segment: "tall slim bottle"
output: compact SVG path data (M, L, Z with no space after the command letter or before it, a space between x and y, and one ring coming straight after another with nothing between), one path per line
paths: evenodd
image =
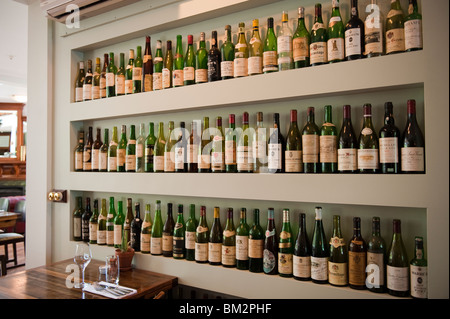
M259 28L259 20L255 18L252 22L252 34L251 38L249 42L249 47L248 70L248 75L253 75L262 74L263 58L263 44L260 37Z
M132 248L136 251L141 251L141 238L142 220L140 216L140 203L136 201L135 206L135 213L134 217L131 222L130 234L131 248Z
M155 56L153 66L154 64L153 81L153 90L160 90L163 88L162 85L162 72L164 64L163 59L162 47L162 43L161 40L157 40L157 43Z
M151 232L152 228L151 210L151 206L150 204L146 204L145 208L145 212L144 219L141 226L140 249L141 253L147 254L151 253L150 252Z
M220 207L214 207L214 217L209 237L208 250L208 260L210 265L220 265L221 263L222 246L223 238L223 231L220 220Z
M393 106L392 102L385 102L385 109L384 126L380 129L379 136L379 157L380 169L381 173L400 173L399 153L400 147L399 141L400 137L400 133L399 129L395 126L395 122L393 114Z
M153 90L153 63L151 47L151 38L150 36L146 36L146 42L143 61L143 74L144 72L143 79L144 81L143 86L143 90L144 92L148 92Z
M338 148L337 152L338 156L338 165L337 169L339 173L357 173L357 148L358 148L356 136L352 125L351 116L351 105L343 105L343 123L339 134L338 141Z
M147 172L153 172L153 163L154 151L156 140L156 138L154 134L154 123L150 121L149 126L149 133L146 138L144 144L145 153L144 154L144 171Z
M198 154L198 173L207 173L211 171L211 146L212 136L209 129L209 117L203 117L203 129L201 135L201 141Z
M198 159L200 136L198 133L198 128L197 130L198 125L196 121L192 121L191 123L191 127L187 148L187 171L191 173L194 172L198 172Z
M372 217L372 234L370 238L367 243L367 269L366 286L368 290L373 292L380 293L384 292L386 287L386 270L385 272L386 264L386 245L384 240L381 235L380 228L380 217Z
M221 80L221 72L220 68L221 64L221 54L219 49L218 48L217 35L217 31L212 31L211 40L211 48L208 52L207 64L208 66L208 82L216 81Z
M225 168L227 173L233 173L237 172L236 153L236 145L237 147L236 140L237 140L235 124L235 114L229 114L229 126L226 130L225 135Z
M292 31L289 26L288 13L283 10L282 17L282 24L277 36L277 51L278 65L279 71L289 70L294 68L293 58L292 39Z
M133 93L138 93L142 92L142 88L143 70L142 49L142 46L137 46L137 52L133 67Z
M86 199L85 210L83 214L82 215L82 241L87 242L89 242L89 221L92 215L90 200L90 199L88 196Z
M103 66L101 71L100 82L100 98L106 98L106 73L108 68L109 62L109 56L106 52L104 55L104 61Z
M131 125L130 130L130 136L127 143L126 153L125 166L125 171L128 172L136 172L136 142L135 125Z
M186 260L193 261L195 260L195 244L196 230L198 225L198 221L195 216L195 204L190 204L189 209L189 216L186 222L185 227L186 228L185 235L185 246Z
M125 172L126 160L126 155L127 147L128 143L126 135L126 125L122 125L121 128L121 137L117 147L117 172Z
M304 7L298 7L298 23L297 28L293 36L293 56L294 66L296 69L310 66L310 56L309 52L311 40L311 36L306 27L305 22L305 11Z
M249 231L248 240L248 268L250 272L257 272L255 273L263 272L263 263L264 241L264 231L260 224L260 213L259 209L254 209L253 219L254 221L252 226Z
M324 122L320 130L320 141L319 139L320 147L319 152L320 156L321 170L322 173L335 173L337 170L337 140L338 134L337 129L332 120L332 106L327 104L324 108Z
M125 239L131 240L131 224L134 217L133 214L132 204L132 200L131 198L127 198L127 210L124 221L123 226L123 235Z
M246 208L241 208L240 213L240 221L238 226L236 230L236 265L237 269L244 270L249 270L249 234L250 228L247 223L246 216Z
M404 20L404 16L402 8L399 0L391 0L391 7L388 13L385 26L386 34L386 54L391 54L403 52L405 51L405 41Z
M211 172L225 172L225 137L223 133L222 124L222 117L218 116L216 119L216 132L213 137L211 153Z
M410 271L409 266L409 261L405 247L403 243L401 232L401 221L398 219L393 219L393 234L391 243L387 253L388 256L387 261L387 289L389 294L400 297L405 297L409 295L410 289L409 275Z
M173 121L169 121L169 128L168 137L167 141L165 145L164 156L164 172L175 172L175 145L177 142L177 137L176 139L173 133L174 129L174 123Z
M304 127L302 131L303 163L303 173L319 173L321 168L319 160L320 142L320 131L315 122L315 118L314 107L308 107L307 112L307 122Z
M365 29L363 21L359 17L358 4L358 0L351 0L351 16L345 27L345 57L347 61L359 59L364 58L365 33Z
M221 70L221 74L222 80L234 78L234 67L235 51L235 47L232 41L231 29L231 25L225 25L225 40L220 48L221 54L221 64L220 66Z
M300 212L299 217L299 229L297 237L294 248L293 259L293 275L296 280L305 281L311 280L311 247L309 239L307 234L306 227L306 214Z
M222 266L230 268L236 266L237 258L237 231L235 228L233 218L233 208L228 208L227 213L227 218L224 230L223 229L221 260Z
M278 72L277 49L277 38L274 31L274 21L272 17L269 17L267 21L267 31L266 36L264 41L263 54L263 73Z
M418 6L417 4L417 0L409 0L408 13L407 17L406 17L404 22L405 42L405 50L409 52L423 49L422 21L422 16L419 12Z
M322 17L322 8L320 3L315 4L315 14L314 23L311 30L310 58L310 62L311 66L315 66L323 64L328 62L327 37L327 31L325 28Z
M98 201L96 198L94 201L94 208L91 216L89 220L89 244L97 244L97 240L98 222L98 218L99 214L98 207Z
M249 126L249 116L248 112L244 112L242 118L242 123L241 134L237 137L236 146L236 152L237 172L242 173L252 173L254 165L253 162L253 155L252 153L253 149L252 145L253 135Z
M205 37L205 33L201 32L200 34L199 47L196 53L196 62L195 79L195 83L203 83L208 82L208 52L206 49Z
M166 44L166 52L163 65L162 74L162 88L165 89L172 88L173 86L173 68L174 62L172 50L172 41L167 39Z
M366 243L361 234L361 221L359 217L353 217L353 235L349 243L348 250L348 257L349 279L349 284L351 288L356 289L365 289L366 271L367 251L367 247Z
M84 61L80 61L78 65L78 69L74 87L75 87L75 102L82 102L83 100L83 87L86 75Z
M125 83L122 94L132 94L133 92L133 72L135 57L134 49L130 49L129 52L129 58L125 73L124 80Z
M114 201L114 197L110 197L109 200L109 209L107 217L106 226L107 227L106 234L106 242L107 246L113 247L114 245L114 222L116 215Z
M280 173L284 172L285 168L284 166L285 162L285 154L286 144L284 137L281 132L280 124L279 113L274 113L273 118L273 128L270 129L270 133L267 145L268 161L268 173Z
M293 234L291 228L289 214L289 209L283 209L283 222L281 232L279 238L278 268L280 276L285 277L293 277L293 261L294 243Z
M117 67L116 69L114 58L114 53L110 51L109 62L108 67L106 73L106 97L111 97L116 96L115 85L115 76L117 72Z
M201 205L200 210L200 217L198 225L196 229L195 242L195 261L198 263L208 263L208 248L210 233L206 217L206 207Z
M315 222L314 229L312 237L311 246L311 278L314 283L320 284L324 284L328 282L328 262L330 253L329 250L329 245L324 231L322 219L322 207L315 207Z
M360 133L358 141L358 150L357 154L358 158L358 168L360 173L377 173L379 164L379 147L377 134L374 128L372 121L372 109L371 104L365 104L363 107L364 114L364 118L363 127Z
M81 128L78 132L78 143L74 150L74 171L78 172L83 171L83 161L84 141L84 130Z
M93 141L93 128L90 126L88 129L88 133L85 145L84 144L83 157L83 171L91 171L92 169L92 147L94 142Z
M328 273L329 278L328 279L330 284L336 286L346 286L348 283L348 255L347 246L344 239L341 231L340 220L340 215L333 215L333 232L329 242L330 256L328 263Z
M118 133L117 128L115 125L113 128L113 132L111 140L109 144L108 151L108 172L116 172L117 170L117 157L118 137Z
M411 260L410 265L411 297L421 299L426 299L428 296L428 280L427 261L425 257L423 238L416 236L415 241L414 258Z
M84 212L83 205L83 199L80 195L76 197L77 202L77 206L74 211L72 216L73 218L73 240L76 241L81 241L82 239L82 216Z
M329 22L327 31L328 41L327 40L328 59L329 63L333 63L343 61L345 57L345 36L344 25L341 18L339 4L339 0L332 0L332 13Z
M163 227L162 238L162 253L164 257L172 257L173 255L173 238L174 234L175 222L173 218L173 210L172 212L173 204L168 202L167 207L167 215L165 223Z
M263 116L263 112L257 112L256 119L256 124L253 141L253 145L254 167L253 171L256 173L268 173L267 148L267 140L268 142L267 134L267 130L264 126Z
M158 137L155 144L154 149L153 162L153 166L154 172L164 172L164 159L165 143L166 143L164 135L164 123L160 121L158 129Z
M245 25L242 21L240 24L239 22L238 40L235 47L234 62L234 76L235 78L239 77L248 76L248 63L249 51L245 35Z
M188 45L186 53L184 59L183 79L183 83L185 86L188 85L195 84L195 54L193 46L193 35L188 35Z
M268 217L267 228L265 234L264 248L263 255L263 270L265 274L269 275L273 275L278 274L278 241L276 231L274 216L274 209L269 207L268 212Z
M177 219L174 227L173 238L173 258L176 259L184 259L185 257L185 234L186 230L185 225L183 213L183 205L179 203L178 208Z
M136 140L136 172L144 172L145 160L145 152L144 154L145 146L145 142L146 138L145 133L145 124L141 123L139 127L139 135Z
M105 127L104 132L104 141L99 151L99 171L102 172L107 172L108 162L108 158L109 138L109 129Z
M98 172L99 170L99 165L100 149L103 144L102 140L101 139L101 129L97 127L97 132L95 141L92 145L91 158L91 170L94 171Z
M162 255L162 243L163 229L163 225L161 213L161 201L157 199L156 204L155 211L154 222L152 226L151 236L150 247L150 253L153 255Z
M425 141L421 130L417 122L416 111L416 100L408 100L407 105L407 122L400 141L401 153L401 169L403 173L414 174L420 174L425 172Z
M128 63L127 68L125 71L124 53L120 53L119 60L119 67L116 74L115 79L115 92L116 96L119 96L132 93L132 90L128 91L127 82L129 75L130 72L132 72L132 69L128 69L130 65ZM134 53L130 53L130 59L132 62L132 57ZM130 84L131 84L131 80L130 79ZM131 89L131 85L130 86Z
M175 172L187 172L188 165L187 162L187 147L189 135L189 132L186 130L184 121L180 122L180 126L177 130L179 131L175 146L174 145L175 161Z
M173 72L172 76L173 76L172 82L174 87L183 86L184 84L184 61L182 43L182 37L181 35L177 35L176 49L173 64Z
M117 206L117 213L114 219L114 248L119 248L122 242L123 229L125 217L123 213L123 201L118 201Z
M374 57L380 56L384 54L384 19L381 12L380 8L377 3L377 0L371 0L371 2L366 8L367 13L364 24L365 42L365 48L364 52L365 56L369 58Z
M107 219L106 199L102 199L101 202L101 207L100 212L98 216L98 220L97 239L97 244L100 245L106 245L106 238L107 224L106 226L107 220Z
M92 60L88 60L87 65L88 65L86 75L85 75L82 88L83 92L83 101L93 100L92 99L92 93L93 77L92 64Z

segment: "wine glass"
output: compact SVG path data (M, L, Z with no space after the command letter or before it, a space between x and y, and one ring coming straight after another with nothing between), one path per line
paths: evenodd
M85 269L90 262L92 258L92 255L89 243L83 243L85 242L81 243L77 243L76 245L76 249L74 259L75 263L80 267L82 274L82 282L73 286L76 288L84 288L86 285L84 281L84 277Z

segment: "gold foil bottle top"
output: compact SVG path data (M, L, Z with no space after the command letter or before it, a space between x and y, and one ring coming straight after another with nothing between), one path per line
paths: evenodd
M283 10L282 17L282 22L288 22L288 13L284 11Z

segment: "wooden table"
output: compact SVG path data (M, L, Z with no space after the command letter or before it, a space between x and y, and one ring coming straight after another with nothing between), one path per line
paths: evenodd
M75 265L73 259L68 259L52 264L35 268L5 276L0 278L0 299L108 299L103 296L82 291L81 289L69 288L65 285L67 277L74 274L73 272L66 272L67 265ZM129 287L137 290L137 293L130 296L127 298L152 298L161 291L168 291L177 285L178 281L177 277L162 274L138 269L134 269L120 273L119 284L122 286ZM91 283L98 280L98 267L105 264L105 261L91 260L85 271L85 283Z
M8 212L0 212L0 229L5 228L14 227L16 223L16 221L21 215L20 213Z

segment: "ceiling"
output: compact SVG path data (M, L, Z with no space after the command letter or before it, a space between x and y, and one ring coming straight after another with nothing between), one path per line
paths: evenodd
M27 49L28 37L28 12L27 1L21 0L1 0L0 3L0 92L0 102L18 102L12 97L17 96L27 96L27 59L28 53Z

